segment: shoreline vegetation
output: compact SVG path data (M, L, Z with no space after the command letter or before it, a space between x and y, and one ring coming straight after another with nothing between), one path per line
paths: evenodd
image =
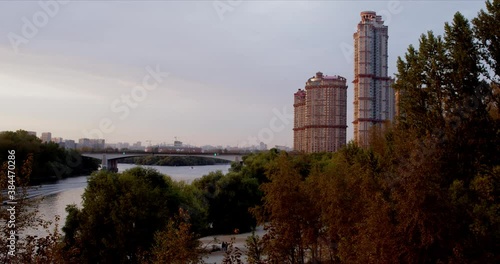
M0 161L7 161L8 150L15 150L16 154L16 164L30 163L29 178L25 179L29 185L36 185L49 182L53 182L65 178L85 175L89 175L93 172L98 170L100 162L94 159L81 156L79 152L75 150L61 148L58 144L51 142L47 143L43 143L40 139L33 135L29 135L27 131L21 130L16 131L8 131L0 132Z
M121 163L140 165L170 166L197 166L210 165L229 164L232 162L214 158L198 157L170 156L165 157L155 156L149 156L147 157L138 157L128 158L122 159L117 162Z

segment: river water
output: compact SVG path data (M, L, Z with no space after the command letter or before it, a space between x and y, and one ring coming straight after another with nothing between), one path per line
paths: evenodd
M38 208L43 219L53 221L56 215L60 215L59 231L64 224L67 214L65 211L66 206L74 203L81 209L82 195L87 184L87 180L89 176L79 176L58 181L53 183L42 185L29 192L29 196L34 197L43 197ZM169 175L174 181L184 181L189 183L193 180L209 173L219 170L226 174L231 165L207 165L205 166L180 166L176 167L170 166L142 166L153 168L164 174ZM130 164L118 164L118 168L119 172L137 166ZM40 235L40 229L33 234Z
M82 195L87 185L87 180L90 176L81 176L62 180L53 183L42 185L29 192L29 197L41 197L43 198L38 207L39 213L43 215L42 219L53 221L56 215L60 215L59 228L60 233L63 225L64 225L67 214L65 211L66 206L74 203L81 209ZM184 181L188 183L209 173L219 170L224 173L228 172L230 165L208 165L204 166L180 166L176 167L168 166L142 166L153 168L164 174L169 175L174 181ZM225 235L217 236L218 241L214 243L214 237L204 237L199 240L208 248L215 244L220 245L221 241L230 242L233 237L236 240L234 246L239 248L245 251L245 240L250 233L235 235ZM220 251L216 251L204 257L205 263L221 263L224 257L224 253ZM47 231L43 230L27 230L26 235L34 235L43 236L47 235ZM118 168L119 172L135 167L137 165L125 164L118 164ZM262 229L262 227L258 227L256 234L262 237L265 233ZM54 226L53 224L50 230L53 230ZM242 263L246 263L244 257Z

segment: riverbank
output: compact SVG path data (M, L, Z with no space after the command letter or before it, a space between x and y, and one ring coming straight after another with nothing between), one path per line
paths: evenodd
M62 179L52 183L47 183L31 188L28 193L28 197L43 197L38 207L40 213L44 215L44 220L53 221L56 215L60 215L59 228L60 231L65 222L67 214L65 210L66 206L70 204L75 204L81 208L82 196L85 189L89 175L73 177ZM230 165L214 165L186 167L154 166L141 165L144 167L154 168L163 174L169 175L175 181L182 181L189 183L195 179L214 171L221 171L226 174ZM135 167L138 165L128 164L118 164L119 173ZM40 235L40 233L35 234Z

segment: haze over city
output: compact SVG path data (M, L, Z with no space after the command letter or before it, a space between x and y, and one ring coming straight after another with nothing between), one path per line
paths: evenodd
M2 119L0 131L23 129L40 133L50 131L55 136L74 139L93 136L91 131L100 130L106 142L173 142L175 136L188 144L240 145L260 136L266 145L293 145L293 93L318 71L331 75L340 75L346 77L348 86L347 113L347 140L352 139L353 102L353 34L361 11L372 10L382 15L389 30L389 75L394 76L397 56L402 56L410 44L418 44L418 35L429 30L442 35L444 24L458 11L468 18L473 18L484 5L484 1L436 1L234 1L230 6L226 1L74 2L59 4L53 13L48 12L37 2L9 2L0 2L0 58L0 95L3 99L0 108ZM125 102L137 86L144 86L143 81L146 76L150 76L147 83L158 87L144 90L139 101ZM37 31L29 36L23 35L26 23L33 23ZM47 13L48 21L36 21L39 12ZM272 131L272 135L264 135L262 131Z

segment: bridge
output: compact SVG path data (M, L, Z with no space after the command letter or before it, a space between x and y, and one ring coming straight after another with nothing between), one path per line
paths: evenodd
M148 152L107 152L85 152L81 154L82 156L96 159L101 160L101 167L113 171L117 171L117 161L121 159L134 157L153 156L165 156L200 157L211 158L229 161L241 161L241 158L248 153L219 153L207 152L209 153L201 152L191 152L187 153L171 152L167 153L161 152L156 153Z

